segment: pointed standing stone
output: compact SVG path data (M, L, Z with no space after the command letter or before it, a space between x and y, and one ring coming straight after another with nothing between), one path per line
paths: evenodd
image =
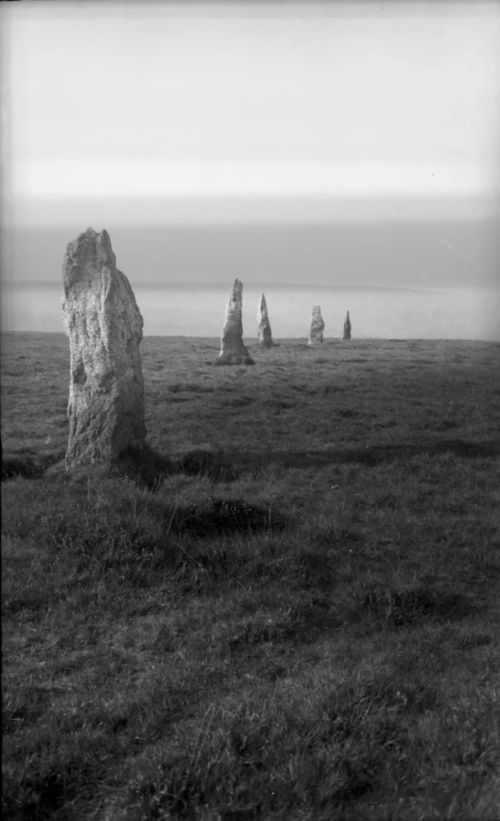
M253 365L255 364L243 342L242 313L242 295L243 285L241 281L236 278L233 285L232 291L226 306L225 321L222 331L221 338L221 348L218 360L214 363L217 365Z
M311 320L311 326L308 344L311 346L315 346L323 343L323 332L325 325L321 313L320 306L317 305L312 307Z
M65 464L67 469L90 464L113 465L130 449L140 451L145 445L144 398L143 379L139 347L142 337L143 320L127 277L116 268L116 260L107 231L99 233L90 228L67 246L63 267L64 287L64 321L70 344L70 380L68 409L69 435Z
M350 340L351 338L351 325L349 311L348 309L346 316L344 324L343 335L343 340Z
M270 348L274 345L272 337L272 333L268 315L267 304L263 293L259 302L257 315L258 331L258 341L263 347Z

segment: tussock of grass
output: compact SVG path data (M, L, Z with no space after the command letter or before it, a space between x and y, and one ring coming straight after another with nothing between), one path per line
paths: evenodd
M460 619L477 611L473 599L457 593L450 593L448 589L442 592L431 588L427 585L401 591L385 590L379 592L372 590L366 593L360 604L358 612L362 614L367 614L370 623L395 627L401 627L421 623L425 620L445 619L449 620Z
M498 775L498 603L499 561L498 427L500 394L494 382L496 346L460 343L326 343L319 357L292 341L265 355L254 349L255 369L206 367L217 345L197 340L144 340L144 364L151 449L110 473L43 474L39 467L60 460L65 448L66 341L57 337L12 336L3 347L3 446L13 460L2 485L4 664L4 814L6 818L178 819L402 819L443 818L481 821L495 817L500 798Z
M276 529L283 529L286 525L285 520L270 508L251 506L242 499L234 498L218 498L212 497L207 504L192 504L183 509L177 508L172 512L169 522L169 529L175 533L187 533L193 536L210 536L216 534L240 533Z

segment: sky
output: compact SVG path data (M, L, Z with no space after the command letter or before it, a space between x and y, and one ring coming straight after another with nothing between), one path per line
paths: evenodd
M56 278L66 243L89 226L109 230L120 268L131 264L139 277L217 281L233 275L282 281L304 279L304 264L309 263L308 277L363 284L493 284L498 278L500 245L500 2L387 0L383 2L149 2L26 1L0 4L2 59L2 227L5 249L2 270L3 278Z

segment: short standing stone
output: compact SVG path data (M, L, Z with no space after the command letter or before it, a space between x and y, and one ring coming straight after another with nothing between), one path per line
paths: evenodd
M67 246L63 267L64 285L64 321L70 344L70 380L68 409L69 435L65 464L67 469L88 465L113 465L128 451L141 451L145 445L144 390L139 344L142 338L143 320L127 277L118 269L108 233L104 229L100 234L90 228Z
M243 342L242 311L242 298L243 284L239 279L235 279L230 297L226 306L225 321L222 331L221 338L221 350L216 365L253 365L254 361L252 360L246 347Z
M268 313L267 306L264 294L262 294L258 307L257 315L258 331L258 340L261 345L266 348L270 348L274 346Z
M311 320L311 326L308 344L311 346L319 345L323 343L323 332L325 325L321 313L320 306L317 305L312 307Z
M351 338L351 325L349 311L348 309L346 316L344 324L343 333L343 340L350 340Z

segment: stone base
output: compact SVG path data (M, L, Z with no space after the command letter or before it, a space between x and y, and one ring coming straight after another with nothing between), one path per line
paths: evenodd
M83 464L68 468L64 459L46 469L44 475L48 478L63 478L71 484L79 484L112 478L125 477L150 488L156 488L163 478L171 473L173 469L171 460L156 452L146 445L142 448L135 450L130 448L126 451L113 463L102 464Z
M248 353L240 355L228 354L224 354L220 355L218 359L213 364L217 366L228 365L243 365L247 366L251 365L255 365L255 363Z

